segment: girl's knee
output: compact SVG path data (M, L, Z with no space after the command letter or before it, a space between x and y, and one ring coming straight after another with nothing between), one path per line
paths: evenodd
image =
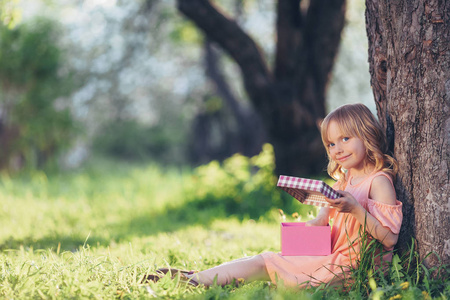
M256 265L261 269L266 269L266 265L265 260L262 254L259 254L254 257Z

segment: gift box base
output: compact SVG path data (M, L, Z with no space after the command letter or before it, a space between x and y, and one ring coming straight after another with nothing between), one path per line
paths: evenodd
M286 256L325 256L331 254L331 226L305 226L305 223L301 222L295 222L293 223L281 223L281 255Z

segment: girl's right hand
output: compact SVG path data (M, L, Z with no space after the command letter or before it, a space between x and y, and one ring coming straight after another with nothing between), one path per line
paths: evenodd
M365 211L356 199L348 192L340 190L336 191L341 194L342 197L335 199L326 198L326 200L330 205L330 207L335 208L337 212L344 213L353 213L357 210L359 209L363 209Z

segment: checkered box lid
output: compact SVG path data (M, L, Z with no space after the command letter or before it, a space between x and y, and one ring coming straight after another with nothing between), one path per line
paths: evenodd
M341 195L324 182L320 180L307 179L303 178L280 175L277 185L279 187L288 193L303 204L313 205L321 207L329 206L329 203L325 200L325 196L331 199L336 199L342 196Z

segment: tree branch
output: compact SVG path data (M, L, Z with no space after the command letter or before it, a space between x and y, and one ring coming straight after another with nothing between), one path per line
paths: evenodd
M305 38L304 44L305 46L302 50L302 56L306 57L306 61L308 70L314 77L317 82L316 87L318 90L326 88L328 78L333 66L335 58L339 48L342 30L345 22L345 16L346 0L311 0L310 5L307 12L304 30Z
M316 122L325 116L325 97L326 89L340 42L342 30L344 26L345 16L345 6L346 0L310 0L310 4L306 11L304 24L302 27L303 41L297 52L296 71L294 82L295 92L295 97L298 98L299 104L307 111L311 118L310 122ZM303 116L304 119L308 119L308 116Z
M223 14L207 0L177 0L178 9L187 17L193 21L210 39L222 47L237 63L242 71L244 83L252 101L257 108L264 109L266 97L261 97L260 94L270 89L272 82L272 77L257 45L242 29L236 22L228 18Z
M302 42L302 34L301 30L302 22L302 16L300 10L300 0L279 0L277 8L277 21L276 25L277 33L277 42L275 66L274 70L275 78L282 81L293 78L295 73L296 63L298 52Z
M233 93L225 78L225 76L221 73L220 68L218 65L219 58L209 39L205 38L204 48L205 50L205 58L206 74L213 82L215 84L218 95L225 101L226 105L230 108L237 120L240 125L245 124L245 113L238 100Z
M253 109L246 108L241 104L232 91L225 78L220 69L219 62L220 58L218 53L207 37L204 44L205 54L205 58L206 72L208 76L214 84L219 95L223 99L235 118L239 128L237 134L239 138L237 151L241 152L243 155L250 156L258 154L265 139L265 135L260 117L255 113Z
M334 63L334 60L339 48L341 37L341 33L345 23L346 0L312 0L307 13L305 30L308 37L306 42L311 44L311 53L315 59L309 61L314 62L321 62L314 68L325 77L329 74Z

